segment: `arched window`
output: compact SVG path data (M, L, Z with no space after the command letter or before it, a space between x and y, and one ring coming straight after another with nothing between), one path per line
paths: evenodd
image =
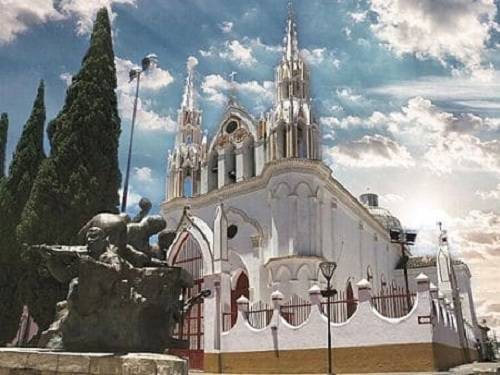
M216 151L213 151L210 157L208 165L208 191L211 191L218 188L218 155Z

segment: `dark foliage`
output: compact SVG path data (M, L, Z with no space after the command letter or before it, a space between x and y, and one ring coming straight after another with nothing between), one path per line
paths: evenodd
M19 281L25 271L25 266L21 260L21 247L16 238L16 227L19 222L22 211L28 199L40 166L45 157L43 146L43 131L45 122L44 83L40 82L31 114L25 125L10 166L8 175L0 182L0 323L0 344L10 341L14 336L18 327L19 318L23 302L19 295L21 285Z

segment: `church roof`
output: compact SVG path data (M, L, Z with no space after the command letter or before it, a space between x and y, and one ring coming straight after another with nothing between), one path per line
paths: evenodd
M437 264L436 260L436 256L417 256L408 258L407 269L415 269L429 267L435 267ZM453 259L453 265L460 265L464 264L463 260ZM395 269L403 269L403 263L402 258L397 265Z

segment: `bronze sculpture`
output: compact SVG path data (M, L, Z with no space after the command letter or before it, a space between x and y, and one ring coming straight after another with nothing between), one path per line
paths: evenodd
M46 348L74 351L136 352L140 351L163 352L166 348L183 347L187 343L172 336L176 324L180 323L186 309L195 302L190 300L185 303L181 297L184 290L193 286L192 276L182 268L169 266L164 262L156 258L149 244L149 237L165 229L167 223L159 216L143 217L139 223L132 222L122 215L100 214L90 220L79 233L85 237L86 246L58 246L38 245L33 247L41 253L54 277L61 282L69 282L70 286L67 300L58 303L56 321L42 335L40 344ZM203 298L209 292L205 291L197 299Z

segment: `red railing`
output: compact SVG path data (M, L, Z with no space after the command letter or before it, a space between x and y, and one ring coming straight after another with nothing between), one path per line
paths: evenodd
M335 296L330 298L330 305L331 321L337 323L345 322L353 315L357 308L358 300L351 296L345 291L339 291ZM321 303L323 315L327 315L328 302L325 300Z
M398 318L407 315L413 307L415 301L416 293L412 292L408 296L403 288L387 288L381 290L379 295L372 296L371 302L373 307L382 315L391 318Z

